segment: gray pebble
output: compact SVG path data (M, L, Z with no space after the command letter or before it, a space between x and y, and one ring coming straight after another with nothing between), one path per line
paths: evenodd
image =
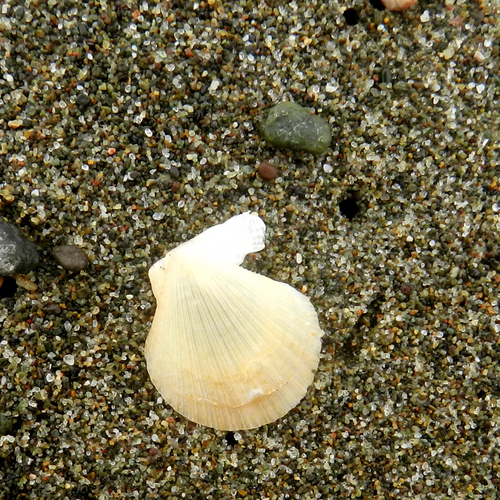
M88 258L84 252L78 247L71 245L62 245L56 248L51 252L56 261L65 269L69 271L80 271L87 267L88 263Z
M282 102L270 109L266 118L261 125L261 131L264 139L269 143L279 148L306 152L316 154L322 154L329 146L332 138L330 127L327 120L317 115L312 114L308 109L304 108L293 102Z
M28 273L38 266L40 259L38 251L35 245L25 238L21 230L1 219L0 220L0 276L9 276Z

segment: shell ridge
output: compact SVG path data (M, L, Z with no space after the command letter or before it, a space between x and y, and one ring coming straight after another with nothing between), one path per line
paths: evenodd
M253 343L245 342L245 348L249 351L244 354L253 356L253 361L249 362L243 359L237 363L245 367L243 383L249 381L255 373L259 371L258 366L265 366L264 360L272 358L274 353L282 348L282 355L278 357L279 362L269 363L266 372L266 376L274 380L281 380L280 385L272 389L259 387L260 391L255 390L261 394L266 395L276 391L284 384L293 379L293 372L296 368L289 365L286 360L288 354L295 356L296 349L296 345L290 345L287 331L283 330L278 336L275 336L273 348L271 351L267 350L262 350L262 345L269 341L269 336L266 336L266 330L261 326L267 322L267 318L265 316L253 332ZM251 323L255 318L255 311L237 309L238 317L232 323L244 325ZM252 273L258 281L265 280L272 282L275 285L284 285L271 279L244 269L241 269L243 273ZM299 298L309 303L307 298L288 285L285 285L289 291L294 292L294 298ZM231 407L243 406L244 402L240 402L237 404L230 404ZM219 300L224 301L226 296L221 292ZM266 298L261 300L263 307L268 301ZM254 399L253 393L246 401ZM317 349L313 349L314 356L317 356ZM214 287L215 291L223 287ZM228 345L231 349L235 346L232 344ZM233 351L230 356L235 356ZM215 402L214 403L221 404L221 402ZM242 347L240 342L239 347Z
M209 356L220 359L219 353L226 353L225 359L238 360L235 364L246 367L245 373L240 373L245 376L241 382L235 381L234 376L239 373L231 373L224 364L208 365L212 378L217 381L216 392L210 395L205 393L201 396L203 384L198 383L199 392L201 398L219 406L235 408L246 404L255 396L242 398L243 394L239 386L248 382L253 374L249 367L258 363L249 363L247 359L249 356L258 357L261 361L268 357L270 353L262 351L261 346L266 340L264 331L257 329L253 331L253 337L259 341L250 343L245 340L245 350L241 344L236 344L237 336L231 339L226 337L227 343L221 342L220 328L216 330L210 327L223 324L225 330L238 329L238 324L245 325L252 321L252 315L245 310L236 310L244 315L230 319L222 316L216 317L212 316L217 313L228 306L227 296L223 286L218 286L214 283L214 291L220 290L222 293L207 294L205 290L196 289L197 295L192 299L196 302L203 303L201 310L206 312L210 311L212 315L199 318L199 322L208 326L207 336L211 339L207 343L210 347L211 352ZM283 370L276 369L273 364L268 372L272 379L276 380L281 379L279 387L287 382L291 375L283 376ZM208 261L203 264L204 269L214 277L215 282L220 279L218 263ZM220 396L223 390L224 385L231 390L233 402ZM275 391L279 388L264 388L260 385L261 394L269 394ZM207 298L213 296L216 302L222 303L221 307L215 305L212 300L208 301ZM276 339L273 352L280 347L278 339ZM255 279L270 279L254 273ZM240 394L238 401L234 401L236 394ZM242 294L246 293L248 289L241 288ZM235 344L241 349L239 353L235 348ZM190 337L191 344L197 340ZM240 269L248 274L252 271ZM214 367L220 368L215 372ZM256 349L256 345L261 349Z

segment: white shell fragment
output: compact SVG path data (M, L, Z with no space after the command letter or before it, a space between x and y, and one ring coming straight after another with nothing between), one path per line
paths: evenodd
M169 252L164 258L151 267L149 274L157 304L156 314L146 342L145 353L149 373L154 384L164 398L175 410L196 423L222 430L239 430L253 428L275 421L297 405L304 396L318 366L322 332L314 308L307 298L292 287L239 267L245 255L264 249L265 223L255 215L244 213L213 227Z

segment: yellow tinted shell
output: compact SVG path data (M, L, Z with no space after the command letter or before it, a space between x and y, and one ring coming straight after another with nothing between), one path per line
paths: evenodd
M247 252L260 250L264 245L265 225L260 218L247 213L232 218L227 222L214 227L171 251L151 268L149 273L157 303L157 309L145 348L148 371L154 384L165 400L177 411L194 422L221 430L237 430L255 428L280 418L300 402L312 381L319 361L322 334L314 308L306 297L290 286L238 267Z

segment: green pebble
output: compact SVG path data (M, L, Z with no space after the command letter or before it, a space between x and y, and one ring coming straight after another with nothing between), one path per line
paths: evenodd
M308 109L304 108L293 102L282 102L270 109L265 120L261 123L261 132L265 141L276 147L280 148L317 154L321 154L329 147L332 137L330 127L327 120L317 115L312 114Z

